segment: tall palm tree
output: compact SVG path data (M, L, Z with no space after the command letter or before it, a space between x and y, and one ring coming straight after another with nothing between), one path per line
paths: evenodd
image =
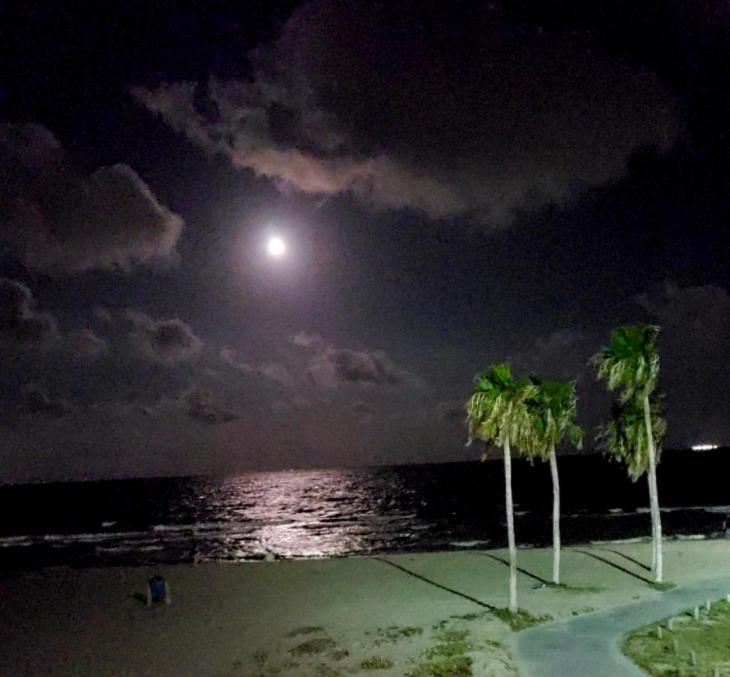
M577 401L575 383L557 380L544 380L537 376L531 376L530 381L535 389L527 401L528 408L532 421L534 431L523 439L521 445L524 454L530 458L537 458L549 461L551 470L553 493L553 583L560 584L560 491L556 449L566 437L577 448L582 448L583 431L575 422Z
M488 445L493 444L502 448L504 457L505 489L505 504L508 532L508 542L510 562L509 611L515 614L518 610L516 585L517 569L511 473L511 447L518 445L520 440L531 431L532 424L525 401L534 392L532 387L527 381L515 381L509 364L493 364L487 371L476 376L473 393L467 404L467 421L469 433L469 445L476 438L480 439Z
M658 432L663 435L666 423L654 420L660 418L654 394L659 374L659 357L656 345L660 329L652 325L626 325L618 328L612 332L609 345L592 358L598 369L598 378L606 380L610 391L620 391L606 438L610 449L628 465L630 474L637 477L636 472L644 468L647 474L652 522L652 568L656 582L661 582L663 574L662 533L656 473L658 458L656 442ZM637 426L636 413L641 415Z

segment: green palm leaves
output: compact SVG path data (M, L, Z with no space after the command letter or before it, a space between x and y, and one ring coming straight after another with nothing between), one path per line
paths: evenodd
M486 371L476 376L473 394L467 404L468 443L477 438L487 443L502 447L506 445L519 446L518 442L531 430L532 422L526 406L526 401L532 393L527 381L514 379L509 364L494 364Z
M656 473L656 466L659 460L661 440L666 430L666 424L661 415L660 402L654 394L659 374L659 355L657 351L658 327L651 325L621 326L612 332L609 345L601 350L592 360L597 367L599 379L606 379L609 390L619 391L617 401L613 404L611 420L599 435L599 439L612 456L626 465L629 475L635 480L643 474L647 474L652 518L652 567L657 583L662 581L662 534Z
M566 440L579 449L582 445L583 431L576 423L576 390L575 383L534 377L516 380L508 363L493 364L475 377L473 392L466 406L469 444L476 439L502 448L504 455L505 493L510 559L510 610L516 610L516 557L511 478L511 449L528 458L549 461L553 485L553 545L554 556L553 581L559 584L560 554L560 496L556 449ZM592 360L599 378L606 381L609 390L617 393L610 420L597 437L608 453L625 465L633 481L646 474L648 481L652 520L652 569L658 582L662 581L661 517L659 506L656 469L666 428L659 398L654 394L659 374L659 355L656 347L660 327L644 324L620 326L612 332L609 343Z
M556 380L544 380L538 376L531 376L529 382L531 387L526 400L527 409L532 423L532 429L521 441L521 452L529 458L548 459L551 452L555 450L566 437L577 449L582 448L583 430L575 423L577 398L575 383Z
M659 372L659 357L656 346L660 328L652 325L621 326L612 332L609 345L601 350L592 360L597 368L598 378L606 380L609 390L618 392L618 396L612 407L610 422L600 432L598 438L608 453L626 465L632 479L636 480L650 469L650 457L654 454L656 463L660 452L656 451L666 430L666 423L662 417L660 401L654 394Z
M643 403L634 398L623 403L619 401L613 403L609 422L599 431L598 440L602 447L607 450L612 457L626 466L629 475L634 482L649 470L649 452ZM655 462L659 463L661 455L661 441L666 431L666 422L662 417L662 403L657 399L650 403L650 412L652 436L656 445Z
M511 613L517 613L517 572L511 473L511 446L518 445L520 440L531 431L531 419L525 402L533 389L526 381L515 381L508 364L497 364L492 366L485 372L477 375L473 394L467 404L467 420L469 432L469 444L477 437L488 444L495 444L502 447L504 458L505 492L505 510L507 522L509 557L510 555L509 609Z
M470 443L476 438L503 448L504 455L506 511L510 554L510 609L516 611L516 552L512 500L510 452L514 449L531 459L537 458L550 461L553 486L553 533L554 555L553 581L559 583L560 553L559 508L559 482L555 449L566 436L578 447L582 442L582 430L575 424L576 396L574 383L544 380L539 377L515 380L509 364L493 364L487 371L477 375L473 394L467 404L467 419Z
M656 386L659 370L659 358L656 345L660 329L653 325L626 325L618 328L612 332L609 345L602 350L592 359L598 370L598 379L606 379L609 390L614 391L620 388L619 399L623 403L638 393L652 392Z

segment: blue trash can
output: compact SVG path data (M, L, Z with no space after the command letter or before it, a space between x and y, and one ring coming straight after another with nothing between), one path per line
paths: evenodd
M160 576L151 577L148 582L151 603L166 601L167 593L167 587L165 579Z

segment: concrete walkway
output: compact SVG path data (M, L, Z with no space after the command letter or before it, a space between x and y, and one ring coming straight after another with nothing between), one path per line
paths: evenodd
M645 674L620 652L618 644L623 635L639 627L679 613L710 600L714 601L725 597L730 591L730 576L679 587L662 594L657 600L635 603L603 612L592 613L566 621L547 624L519 633L516 656L521 676L526 677L566 677L581 675L601 677L641 676Z

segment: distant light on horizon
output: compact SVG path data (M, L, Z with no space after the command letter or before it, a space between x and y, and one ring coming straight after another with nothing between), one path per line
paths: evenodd
M713 450L719 448L719 444L698 444L691 447L692 451L698 451Z
M268 239L267 245L267 251L269 255L275 258L280 258L285 255L287 249L286 244L283 239L277 236L273 236Z

